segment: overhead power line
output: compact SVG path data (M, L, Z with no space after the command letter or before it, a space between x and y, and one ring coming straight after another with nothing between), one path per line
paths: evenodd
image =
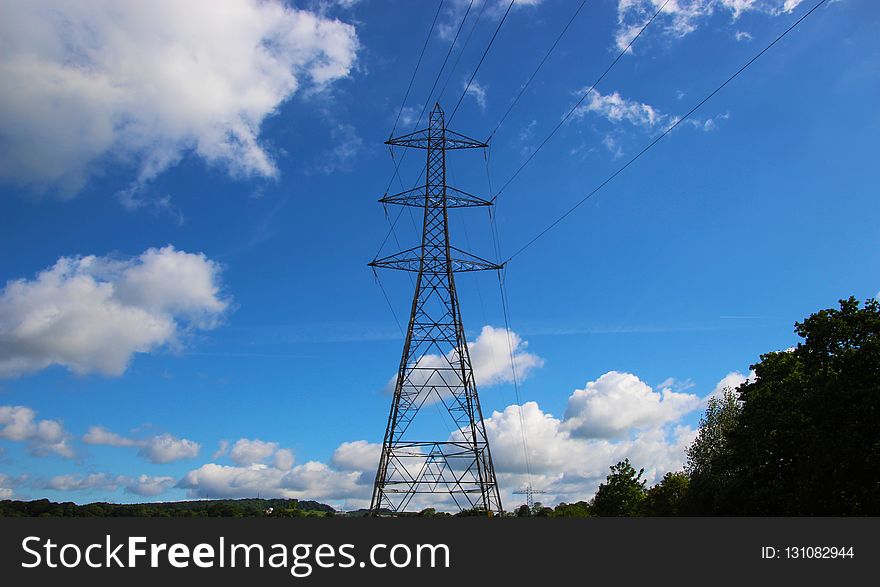
M562 29L551 46L540 61L535 69L528 77L511 103L486 140L486 144L490 142L507 117L516 105L521 97L532 81L548 59L560 41L583 8L588 0L582 0L568 21Z
M449 83L453 77L455 72L457 69L462 57L466 51L472 37L481 20L483 15L490 0L483 0L480 10L476 17L452 67L440 91L438 92L437 97L438 101L442 101Z
M596 187L576 203L563 214L551 223L504 261L505 264L522 253L548 232L554 228L566 218L652 148L701 107L786 36L828 0L821 0L800 17L791 25L781 33L769 44L749 60L700 101L683 116L678 119L664 131Z
M430 28L424 42L415 67L396 118L391 132L389 138L393 137L394 132L402 114L402 112L406 104L416 76L420 67L425 51L435 27L441 10L445 0L440 0L437 10L435 14Z
M479 61L473 72L449 118L449 123L451 123L463 99L467 93L486 56L491 48L499 32L511 10L516 0L511 0L511 1L503 15Z
M449 58L459 37L460 33L473 5L474 0L470 0L467 8L460 22L454 37L451 42L447 53L428 94L424 102L420 113L411 132L417 131L419 126L433 95L440 78L447 64ZM399 168L406 155L406 150L401 156L399 161L395 159L390 146L389 150L392 154L392 161L394 165L394 170L385 191L386 193L390 190L395 178L402 182L399 175ZM485 2L489 0L484 0L484 8ZM441 96L443 90L440 91ZM392 129L392 137L394 132ZM402 185L400 189L404 189Z
M597 79L553 129L543 140L539 145L519 167L514 173L501 187L495 195L495 199L509 186L520 173L532 160L537 154L574 113L623 56L628 52L635 42L644 32L662 11L670 0L666 0L642 27L636 35L631 39L627 45L614 59Z

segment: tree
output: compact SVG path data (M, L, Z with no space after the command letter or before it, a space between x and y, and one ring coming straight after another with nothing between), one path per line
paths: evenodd
M735 468L731 466L730 449L728 439L738 423L741 407L736 391L730 388L725 388L720 395L709 399L706 411L701 419L697 436L686 452L687 458L685 469L690 478L686 502L682 505L687 513L702 515L710 515L724 508L722 504L728 499L731 477Z
M643 514L650 516L678 516L683 514L690 481L688 474L684 472L668 472L658 484L650 488L647 492Z
M841 300L839 307L818 311L794 326L802 340L794 349L764 354L754 367L756 379L738 387L739 411L735 425L724 433L723 450L695 460L691 489L699 491L698 477L706 471L718 482L710 513L726 515L880 515L880 303L870 298L861 308L856 298Z
M532 514L532 512L528 505L522 504L516 511L516 517L530 517Z
M588 517L592 516L588 502L580 501L573 504L561 503L556 507L550 517Z
M600 485L591 505L591 510L594 515L601 516L636 516L640 514L646 497L646 481L641 478L645 469L641 469L637 472L627 459L610 467L611 473L606 477L606 482Z

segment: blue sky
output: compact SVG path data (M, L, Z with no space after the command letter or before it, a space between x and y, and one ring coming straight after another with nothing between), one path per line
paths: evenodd
M0 234L2 239L0 323L0 497L129 501L253 495L313 498L344 507L363 506L368 497L390 400L384 389L398 362L403 340L368 266L389 228L378 203L394 171L386 141L438 4L426 1L266 2L228 1L223 12L212 3L123 3L117 12L106 3L5 3L0 33ZM878 296L880 260L875 145L880 127L879 8L866 0L828 2L621 176L509 264L506 281L522 382L523 413L535 468L533 480L554 501L587 498L616 459L628 456L653 478L679 466L708 394L743 378L761 353L796 345L793 322L846 296ZM608 176L810 8L812 1L671 2L583 104L498 199L497 218L503 252L511 254ZM497 191L582 95L656 6L647 0L592 0L587 3L491 142L488 175ZM458 132L484 140L577 6L575 1L516 2L450 126ZM477 350L481 398L504 492L525 483L519 434L516 400L508 371L489 372L491 360L508 360L497 278L492 273L459 277L466 332ZM477 0L441 78L441 103L450 114L508 3L489 0L467 46L463 45L483 2ZM397 131L412 130L468 1L445 0ZM478 255L491 256L490 224L484 210L452 212L452 239ZM473 152L449 155L450 183L472 193L489 194L485 158ZM405 319L413 289L405 274L379 276L399 317ZM416 244L416 228L405 211L395 231L404 248ZM400 167L410 188L424 160L410 152Z

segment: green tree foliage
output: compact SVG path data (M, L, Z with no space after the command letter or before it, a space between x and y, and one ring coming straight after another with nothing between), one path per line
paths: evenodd
M302 501L287 499L253 499L192 501L140 504L114 504L101 502L83 505L78 505L70 502L58 503L43 499L32 501L18 501L8 500L0 501L0 517L252 517L273 516L290 517L325 516L334 512L330 506L312 501Z
M668 472L659 483L647 490L643 513L648 516L676 516L683 515L690 482L690 478L686 472Z
M690 478L684 509L689 513L712 513L722 508L724 503L732 497L727 493L731 485L730 478L735 472L732 461L728 439L738 425L741 408L736 391L726 387L720 395L709 399L706 411L701 419L697 437L686 452L687 458L685 469Z
M592 515L589 503L584 501L580 501L573 504L561 503L556 507L550 517L589 517Z
M819 311L796 325L796 332L804 340L793 350L765 354L754 368L757 379L737 388L741 405L735 426L725 434L721 453L694 460L692 494L701 514L740 515L880 515L880 303L869 299L862 308L855 298L840 301L840 307ZM708 484L697 483L698 477L707 470L715 482ZM706 491L713 491L713 499L707 498Z
M636 516L640 514L646 497L646 481L642 479L644 468L637 472L627 459L610 467L611 473L606 477L606 482L600 485L591 505L591 510L594 515L601 516Z

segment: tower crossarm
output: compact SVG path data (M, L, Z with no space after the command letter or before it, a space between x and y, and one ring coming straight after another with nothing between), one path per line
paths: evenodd
M458 208L480 206L489 206L493 205L491 201L447 185L445 197L447 208ZM392 195L386 195L378 201L384 204L393 204L416 207L425 207L426 190L424 185L412 189Z
M451 246L449 248L455 255L448 258L437 256L421 256L421 247L417 246L373 261L367 264L372 267L392 269L413 272L420 272L438 274L443 274L449 271L455 273L503 269L503 266Z
M471 148L487 148L488 144L447 129L443 129L443 134L441 138L431 134L430 129L423 129L409 134L398 137L392 138L384 143L388 145L422 149L432 149L441 148L445 150L451 150Z

